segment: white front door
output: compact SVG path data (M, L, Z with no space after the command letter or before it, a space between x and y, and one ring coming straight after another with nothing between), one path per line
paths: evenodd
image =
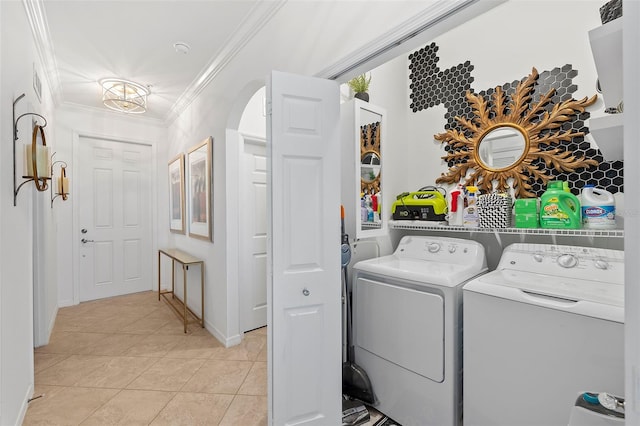
M151 215L150 176L152 154L150 146L85 137L80 137L78 151L77 201L80 233L79 250L79 300L85 301L148 290L152 290Z
M267 255L267 234L266 211L267 204L266 165L266 140L242 135L244 149L241 161L242 171L241 175L240 200L241 223L240 232L240 268L239 273L241 293L241 319L242 331L248 331L267 325L267 275L266 271Z
M340 165L339 124L339 90L337 82L273 71L268 86L267 150L268 154L268 266L269 418L271 425L341 425L341 292L340 269Z

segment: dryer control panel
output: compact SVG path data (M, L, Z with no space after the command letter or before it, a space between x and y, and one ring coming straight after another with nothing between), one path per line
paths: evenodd
M504 251L497 269L513 269L521 271L534 272L561 277L566 277L596 281L600 281L623 284L624 280L624 252L619 250L574 246L539 244L528 244L516 243L507 247Z
M470 240L442 237L416 236L405 236L401 240L393 255L399 258L407 258L426 261L432 261L457 265L461 265L478 264L486 266L484 247L480 243Z

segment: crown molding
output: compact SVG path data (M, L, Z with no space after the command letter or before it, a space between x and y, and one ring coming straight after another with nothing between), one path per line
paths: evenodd
M48 24L44 10L42 0L22 0L23 5L30 25L38 55L43 68L44 78L45 79L55 106L61 105L63 100L61 83L55 58L53 46L50 35Z
M165 121L168 124L172 122L191 104L204 89L246 45L273 17L285 4L288 0L262 0L254 5L250 11L234 33L223 43L223 47L218 53L192 82L173 105L168 114Z

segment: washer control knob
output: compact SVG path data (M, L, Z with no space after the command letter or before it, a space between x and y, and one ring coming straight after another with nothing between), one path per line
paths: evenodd
M441 247L439 243L433 242L428 245L428 251L431 253L436 253L439 251Z
M538 252L533 255L534 260L539 263L543 261L544 257L544 255L542 253Z
M449 245L448 248L449 253L455 253L455 252L457 248L456 246L452 244L453 245Z
M562 267L567 268L571 268L575 267L578 263L578 260L574 255L570 254L561 254L557 259L557 263Z
M595 267L599 269L606 270L609 268L609 265L607 261L603 259L596 259L594 262Z

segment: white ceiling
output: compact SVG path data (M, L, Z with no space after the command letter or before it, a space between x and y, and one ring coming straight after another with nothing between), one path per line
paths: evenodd
M206 85L228 85L230 80L242 78L258 71L264 76L270 69L329 77L336 71L347 68L385 43L393 42L438 17L473 1L412 0L173 0L24 0L38 47L45 64L45 76L57 105L73 104L93 108L102 108L99 80L110 77L124 78L151 88L146 116L168 122L182 111ZM188 54L177 53L172 45L177 42L187 43L191 48Z

